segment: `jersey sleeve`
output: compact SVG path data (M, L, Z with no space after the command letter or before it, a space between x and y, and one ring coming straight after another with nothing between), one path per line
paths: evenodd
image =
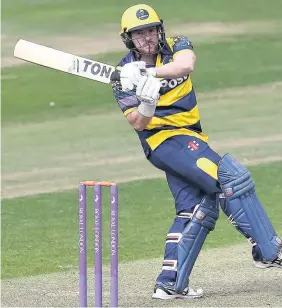
M138 107L140 103L137 98L136 95L135 91L123 91L119 82L114 82L116 83L112 83L112 88L114 96L120 108L125 116L126 116L131 112L137 107Z
M184 50L189 50L193 51L193 45L192 43L187 37L183 36L177 36L173 37L173 54L174 56L178 53Z

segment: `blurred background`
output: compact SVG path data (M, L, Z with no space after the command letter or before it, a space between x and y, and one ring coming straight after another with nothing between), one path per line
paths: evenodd
M111 87L95 82L23 62L13 57L13 49L18 39L22 38L67 52L115 65L127 51L119 36L120 18L126 8L139 2L109 0L102 2L87 0L2 0L2 56L1 60L2 104L2 255L3 303L7 306L24 304L29 306L35 303L43 306L53 298L57 305L63 305L68 297L70 307L76 299L76 286L67 281L65 288L70 289L65 297L46 295L36 279L37 275L58 274L76 274L78 261L77 246L77 184L83 180L96 180L115 181L120 183L120 261L124 263L139 260L142 271L148 270L142 261L149 263L155 258L162 258L165 236L174 216L173 200L162 173L155 169L145 160L137 135L125 119L113 97ZM233 154L250 169L257 184L257 190L278 232L282 233L281 187L282 179L282 127L281 123L282 75L282 22L281 18L282 4L280 0L212 0L191 1L179 0L171 2L154 0L149 3L164 21L166 36L185 35L192 41L197 58L196 70L192 75L192 81L197 95L203 130L208 133L211 146L221 154L228 152ZM245 242L227 222L227 218L221 215L216 231L209 237L204 248L207 252L215 248L222 249ZM105 191L104 235L104 261L109 263L108 216L108 193ZM93 264L92 251L92 191L89 191L89 265ZM62 275L50 280L56 288L50 293L55 294ZM145 305L147 293L153 290L147 288L144 296L136 304L140 306ZM30 287L25 277L31 277L34 287Z

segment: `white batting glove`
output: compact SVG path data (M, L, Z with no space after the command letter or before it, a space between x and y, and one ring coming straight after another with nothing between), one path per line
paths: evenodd
M146 76L142 76L142 77L136 88L136 96L140 101L141 102L138 108L139 113L147 117L152 117L154 114L156 106L158 102L159 96L159 92L161 85L160 80L151 76L150 77Z
M153 76L151 77L156 77L157 73L156 75L156 69L154 68L148 68L147 67L145 75L146 74L148 77Z
M135 89L134 88L134 86L138 86L137 85L141 79L142 75L141 73L141 69L146 69L146 63L143 61L134 61L136 62L131 62L126 64L121 68L120 79L122 89L126 91Z

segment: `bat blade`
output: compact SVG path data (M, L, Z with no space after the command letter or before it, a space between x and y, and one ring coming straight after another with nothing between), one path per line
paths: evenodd
M21 39L17 43L14 49L14 57L33 63L49 68L57 70L78 76L93 80L104 83L110 83L112 74L115 70L114 66L106 64L85 58L80 57L72 54L61 51L42 45Z

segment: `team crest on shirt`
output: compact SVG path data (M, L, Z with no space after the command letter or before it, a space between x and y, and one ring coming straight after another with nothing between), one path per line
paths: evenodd
M186 38L185 36L179 35L178 36L174 36L173 39L174 43L176 43Z
M199 143L194 140L195 141L189 141L188 144L188 149L190 149L192 151L198 150L199 148Z

